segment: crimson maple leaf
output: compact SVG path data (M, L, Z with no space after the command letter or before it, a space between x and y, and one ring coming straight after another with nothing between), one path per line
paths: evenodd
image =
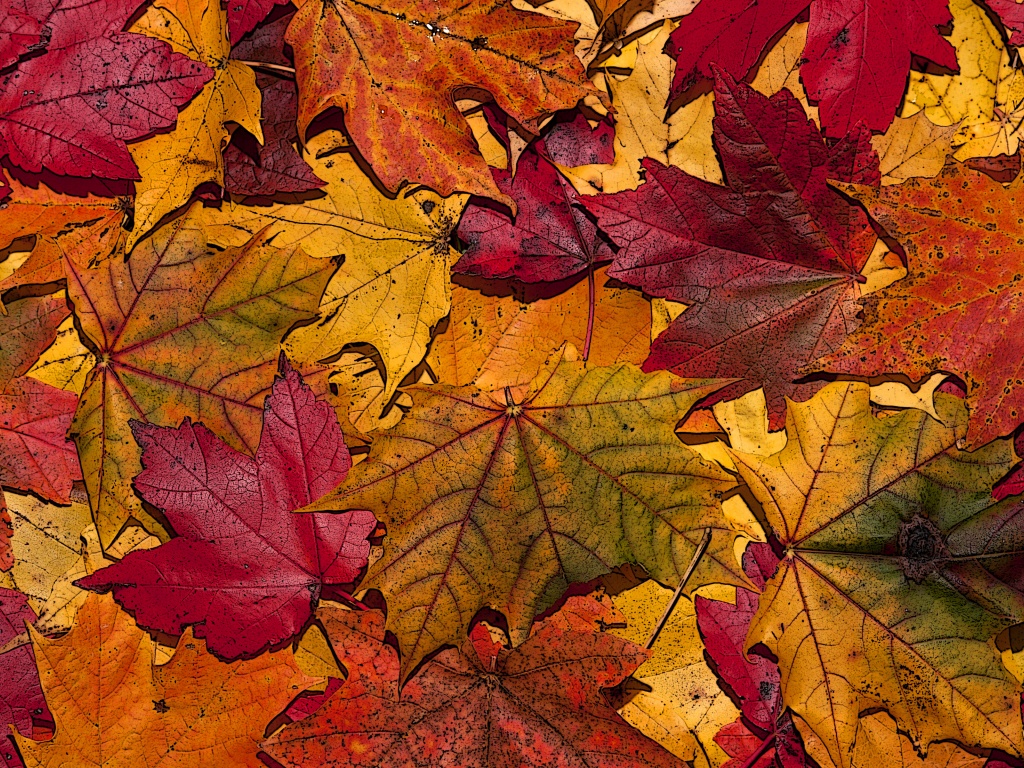
M11 380L0 396L0 482L3 486L35 493L51 501L68 504L73 482L82 478L75 446L66 436L79 401L76 395L28 377Z
M180 110L214 74L208 66L172 51L168 44L150 37L121 31L140 5L139 0L0 0L0 68L15 64L14 70L0 78L0 155L7 154L11 162L33 173L45 170L64 175L138 180L138 172L125 143L174 124Z
M292 80L257 72L257 84L263 96L262 104L263 112L262 124L264 139L262 146L245 130L237 129L224 153L226 190L236 195L272 196L278 192L304 192L323 187L325 183L316 176L294 147L298 139L296 122L298 98L296 83ZM262 26L233 48L231 53L232 59L251 60L287 67L292 63L285 55L284 33L292 18L293 12ZM239 5L233 2L228 6L230 30L232 8ZM248 7L259 4L249 1Z
M229 0L226 5L227 11L229 38L232 45L236 45L247 33L251 31L271 13L276 5L286 4L289 0Z
M986 0L985 6L996 14L1010 33L1009 40L1010 45L1019 46L1024 44L1024 5L1014 0Z
M562 176L548 157L543 140L537 140L520 155L514 177L509 169L491 169L492 175L499 189L515 201L518 208L514 223L507 214L484 202L468 206L459 223L458 235L469 246L452 270L458 273L474 274L489 278L514 278L527 282L552 282L572 277L612 257L612 250L579 203L579 197L569 181Z
M780 765L789 768L805 766L805 755L794 725L781 700L780 673L776 664L766 658L744 652L750 622L758 610L759 593L738 587L735 605L698 596L695 600L697 623L716 672L740 703L742 717L722 728L714 739L735 759L725 765L734 768L752 764L750 759L756 752L769 757L765 765L777 764L770 757L774 751L778 756ZM754 585L761 589L775 571L778 561L768 544L754 543L747 548L743 558L744 570Z
M844 136L861 120L872 130L883 131L891 124L904 92L913 54L952 70L958 69L954 48L937 31L951 20L947 0L923 0L911 4L895 0L702 0L692 12L682 18L666 45L665 52L677 59L671 99L683 93L700 77L710 77L716 64L738 80L746 77L771 39L810 7L808 34L800 74L810 98L818 104L822 126L828 136Z
M442 651L403 687L399 698L397 654L384 642L383 621L352 621L349 629L337 622L332 640L336 648L367 647L360 656L372 674L355 670L356 685L347 683L315 714L282 730L262 745L269 755L286 766L339 766L360 765L447 768L474 765L513 765L525 768L615 766L622 768L674 768L682 762L622 720L600 690L618 684L644 661L650 653L614 635L565 629L545 622L521 645L510 651L495 643L482 623L475 626L461 648ZM387 677L379 676L382 658L390 659Z
M608 115L592 128L583 114L575 109L566 116L562 113L546 127L543 133L544 142L548 156L557 164L568 167L572 167L590 164L611 164L614 160L614 139L615 133L612 116Z
M142 498L161 509L179 536L154 549L137 552L77 582L82 588L113 592L115 599L133 613L142 627L175 634L194 623L196 637L205 637L210 651L229 660L254 653L298 635L324 591L354 581L366 562L376 519L368 512L292 514L339 485L352 463L333 410L315 396L285 361L266 403L260 443L255 460L227 446L203 426L187 419L176 429L132 422L133 431L143 448L143 471L134 481Z
M44 721L51 720L41 687L33 649L26 634L26 625L35 623L36 615L28 605L26 596L16 591L0 587L0 680L4 681L0 688L0 727L5 732L0 738L0 768L15 768L23 765L7 735L10 725L26 736L33 737L33 719Z
M773 429L784 423L785 398L811 396L819 384L794 385L806 365L822 354L837 349L858 324L858 271L876 239L864 213L828 188L827 179L853 177L877 184L877 161L864 130L855 131L848 139L829 147L788 90L769 98L719 72L715 89L714 143L720 154L727 186L715 185L646 158L646 181L637 190L581 198L619 248L608 275L660 297L691 304L654 342L644 370L668 369L682 376L735 378L741 380L714 396L726 400L763 385Z

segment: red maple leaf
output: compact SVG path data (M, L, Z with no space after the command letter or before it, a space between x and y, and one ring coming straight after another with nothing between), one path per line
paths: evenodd
M298 98L295 80L256 72L257 82L262 94L262 125L265 142L261 145L243 129L237 129L224 153L225 169L225 189L233 194L251 196L272 196L278 192L305 192L325 186L294 148L298 138L296 122ZM255 61L286 67L292 64L285 54L284 33L294 13L289 13L259 28L231 50L233 59ZM239 4L231 2L228 7L230 28L232 8Z
M173 51L167 43L145 36L120 31L141 4L136 0L74 2L70 0L3 0L0 7L11 6L12 15L0 22L0 67L16 64L14 70L0 79L0 155L7 154L13 163L34 174L45 170L63 175L125 179L140 178L125 143L174 124L179 110L214 76L211 68Z
M857 326L858 271L876 238L864 213L828 188L828 178L856 177L869 184L878 182L877 161L865 131L856 131L848 139L829 148L788 90L769 99L720 72L716 83L714 137L728 186L715 185L649 159L645 160L646 182L636 190L581 199L619 248L608 274L658 297L691 304L654 342L644 370L668 369L683 376L735 378L741 380L716 394L716 399L729 399L763 385L774 429L784 422L785 397L810 397L820 384L795 385L808 363L838 348Z
M115 599L133 613L141 627L177 634L192 623L213 653L228 659L254 654L299 634L324 591L354 581L365 563L376 520L369 512L291 514L338 486L352 463L333 410L315 396L286 362L265 404L263 430L255 459L228 447L202 425L186 420L176 429L132 422L133 432L143 448L143 472L136 477L135 486L144 499L162 510L179 537L155 549L131 553L120 562L78 581L83 588L113 592Z
M228 0L226 5L227 11L229 38L232 45L237 44L246 34L252 30L271 13L276 5L283 5L289 0Z
M493 641L484 625L478 624L460 648L442 651L399 691L397 654L384 640L382 619L357 621L361 636L336 624L331 640L336 648L364 645L363 657L381 668L381 658L389 659L387 677L365 677L355 666L359 684L352 690L348 681L317 713L282 730L262 745L266 751L285 766L343 766L360 765L447 768L474 765L505 765L552 768L612 766L625 768L682 766L681 761L626 723L607 701L600 689L618 684L645 660L649 652L611 634L576 631L544 623L519 647L509 651Z
M568 167L572 167L590 164L611 164L614 160L614 126L612 116L608 115L592 128L583 114L575 109L565 118L557 117L544 130L543 137L548 156L557 164Z
M0 482L5 487L35 493L53 502L69 503L73 481L82 479L76 447L66 436L79 400L74 393L61 390L29 377L10 380L0 397Z
M28 604L25 596L14 590L0 588L0 679L3 683L0 687L0 726L5 732L0 738L0 768L15 768L23 765L7 733L11 725L25 736L33 737L33 721L47 721L51 719L41 687L33 649L26 635L26 625L35 623L37 617Z
M802 768L806 761L802 745L791 718L782 705L779 668L776 664L761 656L746 653L745 648L749 625L758 608L759 594L739 587L735 605L698 596L695 601L698 626L716 671L731 692L739 701L742 717L722 728L714 739L733 759L725 764L729 768L751 767L766 768L777 763L785 768ZM768 544L755 543L748 546L743 558L744 570L755 585L761 588L774 573L778 560ZM756 753L757 760L750 762Z
M508 169L491 169L492 175L499 189L516 202L518 210L514 220L496 205L484 203L469 205L460 221L457 234L469 246L452 270L458 273L479 275L488 278L515 278L527 283L556 281L575 276L612 257L612 250L579 203L579 195L548 158L544 141L535 141L519 158L514 178Z
M1016 0L986 0L985 6L996 14L1010 33L1009 38L1009 44L1020 47L1024 42L1024 6Z
M800 75L811 99L818 104L823 128L828 136L839 137L848 133L861 120L872 130L884 131L892 122L906 86L913 54L952 70L958 69L953 47L937 30L951 21L947 0L924 0L910 4L896 0L704 0L689 14L683 17L664 48L677 62L670 98L680 95L700 77L710 77L716 64L738 80L746 77L771 39L810 7L810 19Z

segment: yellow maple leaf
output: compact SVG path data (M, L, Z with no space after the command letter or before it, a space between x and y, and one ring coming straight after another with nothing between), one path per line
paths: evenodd
M709 768L723 764L729 757L714 740L715 734L725 725L739 717L739 711L721 688L715 675L706 663L693 602L684 599L679 601L659 634L650 659L633 676L653 690L639 693L619 711L626 720L683 760L692 761L695 768ZM627 618L625 628L611 628L610 632L640 645L644 644L672 596L672 591L651 580L612 598L613 605ZM727 596L728 587L717 585L716 597Z
M347 344L371 343L381 355L387 377L379 400L382 406L390 401L401 382L425 357L432 328L448 314L451 300L450 266L458 256L448 241L465 205L465 194L442 198L425 188L393 199L382 194L347 150L336 151L338 133L326 132L307 143L305 156L318 177L326 181L324 196L304 203L255 207L230 204L203 212L206 237L217 246L243 244L251 235L264 229L279 247L299 247L313 258L345 257L325 290L317 321L293 331L284 344L289 357L298 363L334 359Z
M227 37L226 14L218 0L199 2L192 0L157 0L130 30L167 42L173 50L212 67L216 75L179 115L175 128L167 133L158 134L129 147L141 175L136 187L134 228L127 238L128 252L164 217L184 205L198 186L210 182L222 185L224 176L222 150L229 137L228 122L238 123L262 143L261 96L251 67L229 59L230 45Z

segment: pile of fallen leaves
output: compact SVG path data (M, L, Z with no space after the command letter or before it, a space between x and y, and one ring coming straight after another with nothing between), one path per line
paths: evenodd
M1024 187L1019 148L1024 129L1024 4L998 0L225 0L0 0L0 603L0 767L299 766L654 768L1007 768L1024 766L1024 468Z

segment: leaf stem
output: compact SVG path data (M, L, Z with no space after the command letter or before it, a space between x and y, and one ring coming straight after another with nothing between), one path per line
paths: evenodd
M282 77L286 77L295 78L296 70L292 67L265 62L246 60L235 60L240 63L255 68L267 70Z
M741 768L752 768L768 751L774 744L776 735L773 731L763 740L756 751L742 764Z
M652 648L664 626L678 602L687 583L697 565L709 546L712 536L712 528L706 528L703 536L690 562L681 578L677 588L659 620L653 629L645 645L646 650Z
M596 300L596 292L594 270L592 261L588 268L588 287L589 295L588 318L587 327L582 358L585 363L588 360L593 330Z
M350 594L341 590L334 590L334 594L342 600L358 610L366 611L371 609L367 605Z

